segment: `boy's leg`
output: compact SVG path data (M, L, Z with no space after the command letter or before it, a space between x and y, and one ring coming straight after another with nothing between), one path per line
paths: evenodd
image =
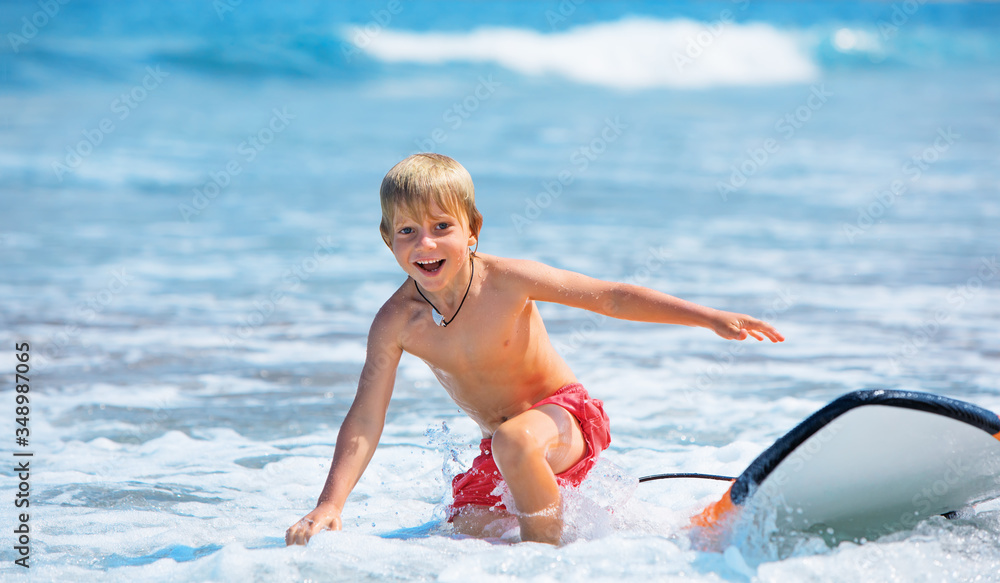
M503 510L492 509L485 506L469 505L460 509L453 519L454 531L460 534L478 538L489 537L498 537L502 535L502 522L498 529L496 521L508 518L510 514Z
M555 476L569 469L585 455L587 447L578 422L568 411L557 405L547 404L527 411L503 423L494 434L492 440L493 457L513 496L521 529L521 540L558 544L562 533L562 521L559 490Z

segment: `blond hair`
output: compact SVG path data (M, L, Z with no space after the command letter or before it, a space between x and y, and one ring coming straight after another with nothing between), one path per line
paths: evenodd
M478 238L483 219L475 204L474 187L471 176L462 165L450 157L433 153L419 153L410 156L398 163L385 175L380 188L380 199L382 214L380 234L391 249L395 218L399 212L416 217L428 216L432 202L450 214L467 220L471 234Z

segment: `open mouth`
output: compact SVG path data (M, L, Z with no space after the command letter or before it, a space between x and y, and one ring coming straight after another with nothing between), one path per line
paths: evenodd
M439 260L417 261L415 264L424 271L429 273L433 273L439 270L443 265L446 260L443 259Z

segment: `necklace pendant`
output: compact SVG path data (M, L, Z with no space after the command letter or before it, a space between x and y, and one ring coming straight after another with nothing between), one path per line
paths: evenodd
M432 317L435 324L442 327L446 327L448 325L444 321L444 317L434 309L432 307Z

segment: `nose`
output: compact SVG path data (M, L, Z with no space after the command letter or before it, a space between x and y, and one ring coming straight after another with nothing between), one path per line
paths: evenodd
M436 243L429 233L425 233L418 239L418 244L421 249L432 249L436 247Z

